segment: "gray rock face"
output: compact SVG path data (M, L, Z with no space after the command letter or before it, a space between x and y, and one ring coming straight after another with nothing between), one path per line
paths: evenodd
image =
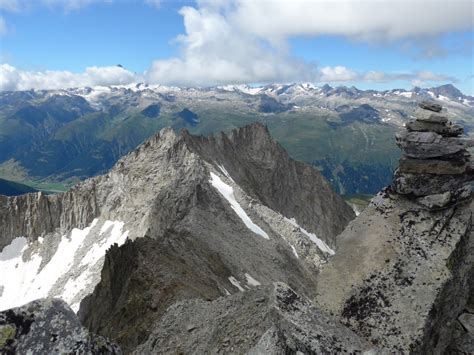
M354 220L339 237L337 253L322 270L318 278L318 303L324 310L341 316L341 322L388 353L441 354L446 350L453 336L451 325L462 311L470 295L474 268L474 241L472 231L472 212L474 205L466 203L438 211L429 211L400 195L385 193L373 199L371 205Z
M89 333L80 323L78 318L65 302L58 299L48 300L44 299L32 302L22 307L0 312L0 354L51 354L55 353L66 354L122 354L119 347L105 338Z
M473 180L472 166L467 148L474 145L474 140L458 137L464 132L461 127L453 125L443 116L431 113L441 111L441 106L432 102L422 102L419 106L429 112L429 116L418 117L416 121L412 121L407 124L407 131L397 135L397 145L405 152L400 161L400 165L394 177L392 188L399 194L414 197L418 203L428 209L437 209L452 205L470 197L471 193L470 185L465 183Z
M178 353L193 354L201 354L205 353L220 354L236 353L241 354L289 354L356 353L371 350L372 346L345 327L313 306L310 301L298 295L285 284L277 283L273 285L258 287L253 290L208 302L200 300L181 302L170 307L160 321L155 324L153 332L145 343L136 350L134 354Z
M334 194L329 184L317 170L305 164L295 161L289 157L287 153L270 135L266 127L258 124L253 124L234 131L229 135L222 133L207 137L198 137L190 135L185 132L184 139L191 150L196 152L208 162L224 166L228 172L239 186L254 199L290 218L294 217L304 226L315 231L317 235L322 237L330 246L334 246L334 237L339 234L353 217L353 213L349 206L336 194Z

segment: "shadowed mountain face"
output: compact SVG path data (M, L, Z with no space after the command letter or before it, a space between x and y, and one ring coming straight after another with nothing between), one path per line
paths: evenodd
M0 195L11 196L21 195L23 194L36 192L36 190L28 186L18 183L2 179L0 179Z
M0 308L10 308L38 297L56 296L64 299L75 310L88 328L117 341L125 351L130 351L147 339L154 323L161 318L168 307L178 301L194 298L211 300L264 284L283 281L296 291L308 295L315 295L317 271L334 252L335 238L354 216L352 209L335 193L317 170L291 159L286 152L270 135L265 126L254 124L231 132L208 137L194 136L185 131L179 135L166 128L119 161L112 170L105 175L84 181L65 193L49 196L34 194L12 198L0 197L0 248L5 251L0 260L21 260L16 268L10 263L0 266L11 273L28 274L23 284L15 283L14 279L3 285Z
M459 93L457 89L449 85L428 89L377 91L343 87L333 88L329 86L317 87L307 84L271 85L259 88L243 86L233 86L210 88L177 88L137 84L125 87L85 88L51 91L0 92L0 177L29 180L46 179L50 182L76 181L103 173L109 169L122 157L164 127L173 127L177 132L185 127L193 134L208 135L213 132L230 130L254 122L265 123L272 134L295 159L316 166L338 192L344 194L375 193L381 188L388 185L400 154L393 137L411 117L417 101L433 97L443 101L451 114L469 133L473 126L473 98Z

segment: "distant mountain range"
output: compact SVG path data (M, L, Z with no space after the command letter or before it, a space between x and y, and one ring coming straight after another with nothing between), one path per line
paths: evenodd
M242 85L224 86L208 88L182 88L143 84L44 91L0 92L0 176L18 181L31 180L70 182L96 175L109 169L116 161L163 127L170 126L175 130L188 129L191 133L204 135L221 130L227 131L257 121L266 124L270 131L294 158L317 166L339 192L345 194L374 193L388 183L400 154L392 135L413 116L417 101L428 98L435 99L446 107L451 118L464 126L467 133L474 128L474 98L463 94L451 84L428 89L416 88L410 91L400 89L386 91L360 90L354 87L317 86L298 83L257 87Z

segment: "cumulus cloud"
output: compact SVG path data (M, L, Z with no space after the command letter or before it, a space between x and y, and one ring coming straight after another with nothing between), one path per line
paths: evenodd
M183 17L186 33L176 38L182 54L178 57L156 60L145 74L147 81L183 85L208 85L230 83L303 81L349 82L354 81L388 81L398 76L378 73L359 73L341 66L317 68L314 64L308 63L292 56L289 44L290 37L304 36L337 35L357 40L374 42L407 41L413 42L422 38L429 38L432 44L435 36L451 31L468 29L473 26L471 13L472 7L470 0L441 1L437 0L400 0L396 1L376 0L292 0L258 1L236 0L197 0L197 7L183 7L180 12ZM413 80L419 73L413 73L396 80ZM431 55L436 55L433 49Z
M249 31L265 38L285 38L289 36L310 35L339 35L364 40L393 40L410 37L429 36L437 35L450 31L470 29L473 25L471 0L368 0L357 1L351 0L295 0L257 1L235 0L235 9L228 15L233 21Z
M416 43L424 38L429 39L428 54L434 56L442 52L435 48L435 36L448 32L473 28L471 0L442 1L438 0L285 0L263 1L233 0L197 0L196 6L186 6L180 9L186 32L174 39L181 51L178 57L159 59L153 62L148 70L139 76L118 67L87 68L83 73L52 71L37 72L20 70L5 64L0 77L0 86L4 89L54 88L128 83L139 80L154 83L189 86L207 86L224 84L287 82L352 83L365 82L380 83L394 81L417 83L455 82L454 78L430 72L385 73L380 71L361 72L342 66L327 66L320 68L293 55L290 46L290 38L298 36L311 36L332 35L341 36L354 40L375 42ZM41 0L43 4L60 5L70 11L92 3L113 0ZM15 0L0 0L12 8L18 5ZM151 5L159 5L162 0L142 0Z
M247 32L233 26L223 14L212 8L206 7L198 9L190 7L183 7L180 12L184 19L186 34L180 36L176 39L182 50L182 57L155 61L147 72L146 77L148 81L167 84L192 85L208 85L228 83L268 82L276 79L285 81L292 80L310 80L315 78L314 67L301 61L291 57L289 53L271 46Z
M20 70L8 64L0 64L0 91L20 90L41 89L58 89L89 86L129 84L141 80L135 74L119 66L99 67L88 67L83 73L75 73L67 71L28 71Z

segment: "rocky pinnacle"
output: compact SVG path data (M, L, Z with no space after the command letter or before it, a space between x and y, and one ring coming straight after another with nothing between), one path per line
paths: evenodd
M419 104L421 110L417 114L417 119L406 123L406 131L396 136L397 144L404 152L400 162L399 167L395 174L392 186L397 193L413 198L416 202L429 210L442 209L455 204L461 201L469 199L471 195L470 181L474 180L473 168L467 148L474 146L474 140L462 136L464 128L449 121L446 115L442 110L442 106L432 101L424 101Z

